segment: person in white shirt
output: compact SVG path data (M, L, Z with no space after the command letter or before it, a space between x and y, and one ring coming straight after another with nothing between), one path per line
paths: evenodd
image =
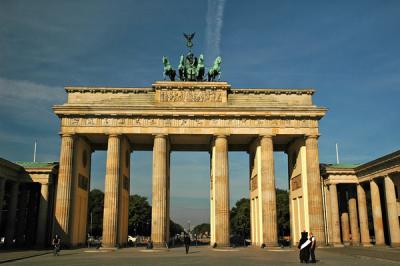
M311 243L309 248L310 252L311 260L310 262L312 263L316 263L315 255L316 241L316 237L312 234L314 233L310 232L310 239L309 239Z

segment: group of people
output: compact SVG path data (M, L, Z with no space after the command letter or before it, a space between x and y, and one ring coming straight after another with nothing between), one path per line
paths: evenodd
M311 232L309 234L304 230L301 234L301 238L298 245L298 249L300 250L299 258L301 263L316 263L315 254L316 243L316 239ZM54 255L57 256L60 250L61 242L60 236L56 235L53 239L52 243L54 250ZM189 235L185 233L184 240L185 250L186 254L188 254L191 241ZM147 249L153 249L153 243L150 239L147 244Z
M301 234L301 238L298 245L298 249L300 249L300 253L299 255L301 264L302 263L316 263L315 254L316 243L316 239L315 236L313 236L312 232L310 232L308 237L308 232L304 231Z

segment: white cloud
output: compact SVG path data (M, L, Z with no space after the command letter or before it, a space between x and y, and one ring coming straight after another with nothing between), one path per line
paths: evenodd
M2 101L6 100L6 102L17 102L21 104L30 104L43 101L55 103L62 103L65 98L65 94L61 87L54 87L36 83L35 82L19 80L12 80L8 79L0 78L0 97Z

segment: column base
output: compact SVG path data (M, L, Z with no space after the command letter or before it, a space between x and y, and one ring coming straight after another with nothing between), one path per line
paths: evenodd
M351 243L349 242L343 242L343 245L346 246L350 246Z
M358 242L351 242L351 246L360 246L360 243Z
M393 248L400 247L400 243L391 243L390 246L391 247Z
M360 243L360 246L365 247L371 247L374 246L370 243Z
M280 247L278 243L276 242L272 242L268 243L264 243L266 249L267 248L271 248Z
M229 243L214 243L210 246L213 248L227 248L231 247L231 244Z
M101 247L99 248L101 251L108 252L113 252L119 249L115 247Z
M341 243L330 243L329 245L332 247L336 248L337 247L343 247L345 246Z
M167 244L165 243L153 243L153 248L160 249L167 249L169 248Z

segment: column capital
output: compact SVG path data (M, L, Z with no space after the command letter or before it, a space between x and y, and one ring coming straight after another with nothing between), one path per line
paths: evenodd
M275 134L260 134L259 137L260 139L267 138L271 138L277 135Z
M153 134L154 138L167 138L168 136L168 134L160 133L158 134Z
M59 133L59 134L62 138L67 137L65 138L70 137L74 138L76 135L75 133L61 133L63 132Z
M308 139L317 139L321 136L318 134L307 134L303 136L305 137L303 138Z
M214 136L213 134L214 138L222 138L226 139L229 135L230 134L214 134Z
M116 133L111 133L107 135L109 136L107 137L112 138L119 138L123 135Z

